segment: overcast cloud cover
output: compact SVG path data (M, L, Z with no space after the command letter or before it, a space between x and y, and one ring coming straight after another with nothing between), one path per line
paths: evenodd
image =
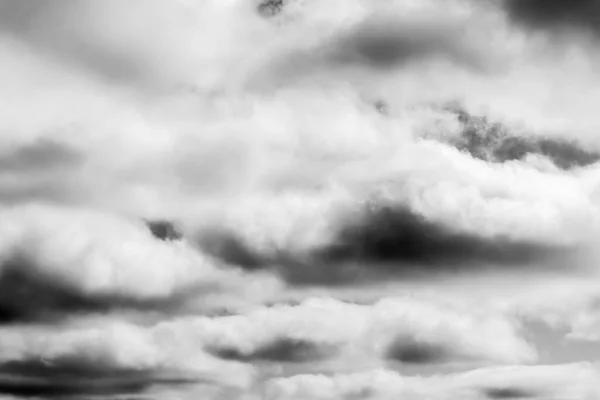
M600 71L600 5L599 1L339 0L54 0L0 0L0 287L0 398L215 399L266 400L303 399L599 399L600 268L597 264L600 227Z

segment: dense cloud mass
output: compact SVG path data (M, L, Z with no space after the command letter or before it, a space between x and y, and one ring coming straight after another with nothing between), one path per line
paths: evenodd
M596 0L552 0L548 1L540 0L507 0L506 5L511 16L516 20L530 25L534 27L538 27L554 29L569 28L579 30L588 31L596 35L600 34L600 3Z
M596 1L344 0L144 0L68 1L0 0L0 250L0 398L206 399L211 400L358 399L600 399L596 344L599 338L597 243L600 231L600 175L598 43L600 9Z

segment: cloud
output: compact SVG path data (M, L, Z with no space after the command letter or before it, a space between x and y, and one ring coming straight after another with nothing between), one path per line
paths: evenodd
M481 10L466 2L455 1L449 2L425 1L420 4L412 2L385 2L376 6L359 0L351 3L320 5L316 2L288 2L283 5L277 2L269 2L259 5L259 13L266 16L283 15L281 34L290 34L289 46L276 46L271 58L264 63L269 72L257 70L258 74L251 79L252 87L269 88L287 86L299 81L309 83L323 79L324 85L341 78L353 83L356 74L367 74L376 79L384 74L405 69L412 65L431 64L449 64L458 68L485 73L499 68L502 63L498 50L481 41L472 28L482 23L475 17ZM314 29L311 33L294 31L297 29Z
M52 327L33 326L19 329L9 328L0 332L1 339L11 347L0 354L0 377L6 392L15 387L19 380L22 384L22 390L52 390L66 394L77 392L84 393L121 391L130 390L141 391L153 385L171 385L202 383L213 383L221 386L246 387L253 379L252 367L233 362L219 360L202 351L201 346L189 347L183 352L165 338L141 327L126 323L106 319L100 321L74 324L70 326Z
M504 3L511 17L516 21L535 28L544 28L560 30L565 28L582 31L596 35L600 34L600 4L595 0L553 0L549 1L537 0L506 0Z
M147 224L149 228L153 235L159 239L164 240L178 240L182 238L182 235L177 229L172 222L166 221L148 221Z
M209 318L191 318L162 323L157 326L156 331L175 332L182 342L189 338L199 342L211 353L223 358L250 362L331 364L340 366L350 362L358 366L362 363L393 362L408 364L483 363L508 363L517 361L528 362L536 358L536 351L519 336L519 329L516 322L499 314L488 315L484 312L472 312L447 305L405 298L383 300L368 306L342 303L331 299L314 299L303 302L296 306L276 306L258 309L246 314ZM489 345L492 335L495 345Z
M284 248L264 252L232 234L212 232L200 244L205 251L231 264L239 266L248 271L271 270L293 285L339 285L374 282L390 279L440 273L483 273L494 270L512 271L517 272L538 269L547 271L564 269L566 265L579 259L580 245L548 243L543 240L513 238L506 234L490 234L458 229L443 221L430 218L393 201L365 205L363 210L348 215L346 219L336 225L332 223L326 240L300 252Z
M189 292L183 291L167 298L145 299L137 299L126 294L98 295L91 295L84 292L80 288L50 274L36 273L34 267L21 263L17 260L12 260L3 265L3 272L0 279L0 323L28 322L39 321L51 321L69 315L106 312L117 309L131 309L141 311L152 311L173 312L184 307L189 296Z
M536 135L523 135L510 132L509 128L499 123L490 123L486 117L479 117L471 115L464 110L459 108L451 112L456 112L461 128L460 136L449 141L459 149L467 152L476 158L491 162L503 162L526 159L529 155L540 155L549 159L556 167L566 170L570 170L574 168L587 167L600 161L600 153L592 149L585 149L583 145L561 138L553 138Z
M230 288L233 300L235 292L245 293L254 278L244 279L239 273L225 269L184 242L164 241L154 238L142 221L96 211L50 206L28 205L3 209L0 230L2 245L0 249L0 307L5 320L35 319L50 315L87 311L101 311L117 308L132 308L140 310L175 310L198 298L204 298L209 306L211 296L218 298L222 306L228 304L224 297Z
M197 4L173 3L161 0L146 2L133 1L125 5L118 2L105 2L101 4L86 0L77 2L59 1L51 7L27 0L17 3L7 0L0 2L0 32L13 37L34 47L34 51L55 58L58 62L72 65L112 84L129 85L152 88L188 83L193 74L193 67L199 67L198 62L207 61L203 51L208 45L218 51L209 41L202 42L202 30L198 29L197 22L201 23L208 14L220 19L227 18L214 3ZM195 44L190 43L189 38L195 38ZM213 26L213 33L217 34L217 27Z
M375 305L363 306L343 303L330 299L313 299L294 306L273 306L238 315L218 317L191 316L140 324L117 319L111 315L75 320L56 326L33 325L25 326L13 325L0 329L0 340L4 345L0 355L0 390L12 394L49 390L58 394L117 392L165 385L174 390L176 385L207 383L222 387L256 389L280 367L308 371L324 370L335 371L359 370L385 365L440 365L445 364L471 366L534 361L536 351L520 337L515 321L486 309L481 310L408 298L384 299ZM13 382L22 382L20 393Z
M400 397L409 399L428 398L451 399L467 396L474 399L523 398L542 399L550 397L567 398L593 397L598 395L599 388L597 382L598 370L591 364L577 364L550 366L514 367L481 369L466 373L428 377L406 377L394 372L385 370L328 376L324 375L298 375L293 377L273 379L266 384L267 400L308 398L321 400L358 397L368 399L391 399Z
M17 148L15 152L9 153L4 157L0 157L0 168L6 173L7 171L30 172L46 169L71 167L81 162L81 157L76 151L68 147L50 139L45 138L35 142L28 146Z
M529 243L511 239L480 236L462 233L442 224L431 221L402 206L390 207L383 206L372 210L367 210L363 221L352 222L342 229L334 245L321 254L325 262L336 261L390 262L397 263L389 268L403 268L402 263L408 264L408 268L423 268L423 265L436 265L441 268L468 267L474 265L475 269L484 264L513 265L530 266L536 263L544 263L568 252L568 249L554 248L541 244Z
M415 59L437 56L446 57L461 64L472 65L477 65L479 56L474 48L470 48L460 28L461 21L450 18L443 18L439 15L417 15L403 19L396 19L380 17L371 18L359 25L350 33L340 39L333 45L332 56L332 63L364 65L373 68L391 68Z
M48 398L62 398L66 396L83 396L100 395L104 396L127 395L132 395L145 392L152 386L160 385L175 386L195 383L193 379L173 377L162 377L153 371L129 370L114 368L104 368L77 362L49 365L39 361L9 363L0 367L0 393L24 397L41 396Z
M227 359L250 362L257 362L264 361L268 362L289 363L318 362L334 356L337 352L336 345L320 344L311 340L282 337L267 343L249 352L245 352L235 347L229 348L225 346L213 350L213 353L220 358Z
M450 398L570 397L578 378L584 387L598 376L587 367L488 369L473 375L442 375L450 369L539 362L537 349L550 347L530 340L514 315L555 313L580 333L593 331L595 322L571 311L588 305L578 297L597 289L594 258L600 218L597 144L599 84L592 55L576 45L564 59L552 58L534 35L513 26L496 7L464 1L290 1L276 18L261 18L254 1L59 1L50 6L30 1L0 1L0 88L6 99L0 115L0 245L0 360L4 369L0 390L18 394L14 381L31 394L50 389L60 398L69 391L117 393L128 388L156 398L235 398L242 390L259 399L264 379L279 377L265 384L274 397L335 398L348 394L386 398ZM439 373L436 377L411 378L390 372L316 377L297 373L357 371L375 367ZM549 27L558 17L534 17L507 1L515 21ZM442 107L456 98L469 116ZM183 392L162 397L147 386L162 382L163 391ZM374 300L363 305L343 303L337 297ZM429 290L445 301L418 300ZM300 299L296 305L265 307L289 299ZM414 296L388 299L390 293ZM329 298L301 301L319 294ZM547 275L559 276L552 285Z
M288 2L283 0L266 0L260 2L257 6L257 11L263 16L268 17L273 16L279 14Z
M533 391L529 391L525 389L516 388L508 387L499 387L497 388L490 388L483 390L486 396L491 399L514 399L535 398L537 394Z
M386 356L387 359L396 361L407 364L432 364L443 363L452 358L452 357L444 347L421 342L417 340L402 338L391 345Z

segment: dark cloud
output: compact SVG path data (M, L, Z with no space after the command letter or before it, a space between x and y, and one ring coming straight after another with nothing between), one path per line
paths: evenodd
M23 397L39 396L45 398L64 398L68 396L98 396L131 395L144 392L152 386L161 385L182 385L196 383L188 378L180 378L175 374L143 369L127 369L108 366L96 361L87 361L80 359L71 359L53 363L45 363L40 360L28 360L6 363L0 366L0 393L8 395Z
M567 250L539 244L515 240L505 237L490 237L480 236L474 233L462 233L440 222L431 221L404 206L380 206L366 210L362 218L349 224L340 231L337 244L320 251L317 258L329 262L359 260L386 264L392 262L390 267L399 271L404 269L403 265L419 268L434 267L445 269L456 267L468 268L486 263L492 265L525 265L553 259Z
M403 65L409 61L431 57L440 57L449 59L460 64L478 68L482 67L482 57L472 46L468 44L458 24L449 23L447 18L419 18L399 20L379 17L381 18L371 18L346 35L334 42L330 55L332 63L361 65L381 69L386 69Z
M462 108L454 106L447 109L455 113L461 126L461 135L457 138L453 138L449 141L460 150L467 152L474 157L490 162L500 163L515 160L521 160L531 153L547 157L558 167L565 170L592 165L600 161L600 151L595 151L591 149L585 149L575 142L562 139L536 136L519 136L511 135L510 129L499 123L492 123L484 116L475 116L470 114Z
M18 148L16 151L7 153L0 152L0 173L7 172L34 172L38 171L45 172L50 171L56 168L77 166L83 160L82 156L76 151L68 146L49 139L41 139L31 144Z
M486 388L482 391L485 396L490 399L496 400L517 399L538 398L538 393L533 392L533 391L517 387L493 387L489 388Z
M14 257L9 261L3 264L0 276L0 323L43 321L50 322L67 315L89 312L105 312L115 309L132 309L152 311L172 311L182 306L188 294L184 293L168 298L147 299L143 300L126 296L108 295L91 295L84 293L76 287L63 279L51 276L39 271L28 262L26 257Z
M232 265L238 266L250 271L263 269L268 267L273 260L269 260L269 257L261 255L249 248L244 241L235 236L235 234L216 230L209 230L208 232L204 232L198 240L203 251Z
M388 360L400 362L406 364L438 364L448 361L450 356L448 349L441 346L416 340L412 338L401 338L403 339L396 340L389 348L385 356Z
M155 237L161 240L178 240L183 237L182 233L178 230L174 223L169 221L161 220L155 221L146 221L147 225L154 237Z
M242 351L236 348L207 349L211 352L221 358L239 361L250 362L262 361L271 362L304 363L323 360L332 357L336 352L336 348L330 345L318 343L313 341L307 340L287 338L280 338L249 352Z
M534 28L555 29L562 29L566 28L578 30L591 33L595 35L600 35L600 1L596 0L505 0L504 4L511 18L518 23Z
M285 0L264 0L259 3L257 7L257 11L261 16L266 17L271 17L280 13L288 2Z
M439 273L482 272L493 269L526 269L542 267L549 269L560 266L576 253L577 249L519 240L504 236L489 237L459 231L441 222L432 221L402 205L381 205L365 209L362 214L346 221L336 234L333 242L307 254L293 254L280 251L270 254L259 254L233 235L224 235L219 239L220 247L213 247L209 253L231 264L247 270L271 269L291 285L333 285L366 284L383 280L410 276L414 277Z

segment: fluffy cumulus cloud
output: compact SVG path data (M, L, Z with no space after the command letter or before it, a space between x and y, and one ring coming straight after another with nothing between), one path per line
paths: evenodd
M329 299L312 299L295 306L280 305L257 310L247 314L214 318L186 319L160 325L156 329L184 333L191 330L193 337L204 342L207 350L223 358L255 361L304 363L331 360L341 363L349 359L357 368L363 363L378 361L402 364L428 364L494 362L498 363L529 362L536 360L536 351L521 337L518 323L508 316L499 313L491 315L489 310L471 310L407 298L389 298L372 305L349 304ZM491 340L495 341L494 346L488 346Z
M219 262L194 250L192 246L182 241L163 241L155 237L143 221L92 210L30 204L21 206L8 207L2 210L0 264L0 308L3 321L26 320L57 316L80 311L99 312L115 308L174 310L194 301L196 297L204 298L204 305L220 303L226 306L229 297L232 305L240 293L251 291L253 285L259 284L263 292L270 287L275 290L277 285L272 279L256 277L245 279L243 274L219 267Z
M54 390L65 393L76 392L86 393L86 383L93 379L98 380L90 391L117 392L132 387L140 391L152 385L187 385L207 382L234 388L263 387L254 368L264 368L263 373L282 367L286 370L310 371L316 368L333 371L342 369L359 370L380 366L401 367L405 365L440 365L469 366L534 362L537 353L520 335L519 327L514 319L499 313L490 316L489 310L476 310L406 298L383 300L373 305L348 304L329 299L314 299L295 306L277 306L261 309L242 315L210 317L186 317L142 326L123 321L112 322L105 317L72 322L68 325L51 328L36 326L9 327L0 332L0 338L5 345L0 357L0 392L16 394L19 380L24 380L24 390Z
M0 393L17 398L58 397L265 399L404 398L598 398L594 355L572 350L599 340L597 242L600 231L600 176L598 42L599 10L597 1L343 0L207 0L55 1L50 5L31 0L0 0L0 244Z

